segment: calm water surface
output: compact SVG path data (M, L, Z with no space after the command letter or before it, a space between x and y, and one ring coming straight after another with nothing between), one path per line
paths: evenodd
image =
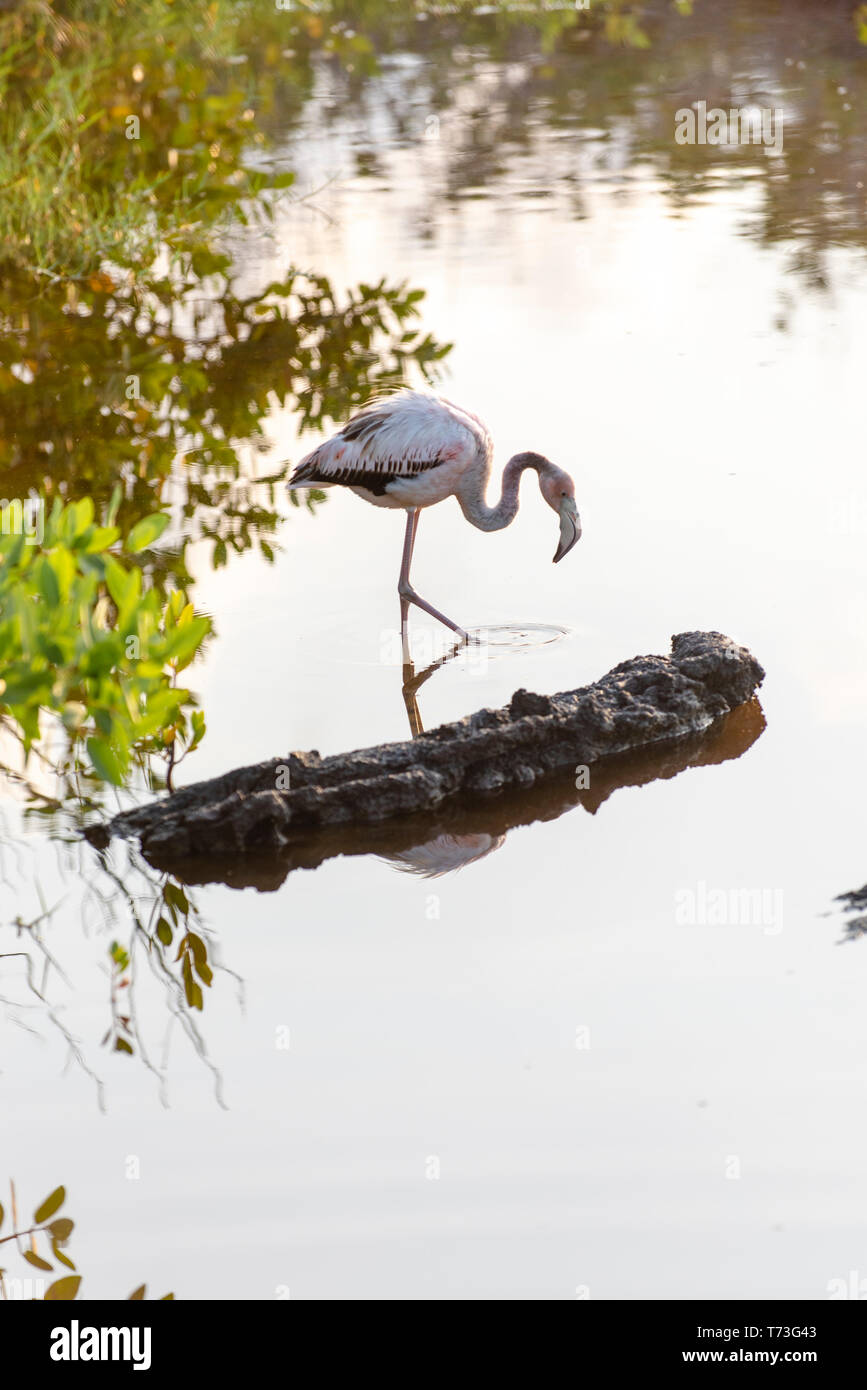
M422 518L413 573L420 592L468 625L553 625L560 639L489 648L439 669L417 693L425 728L507 700L515 688L574 689L636 652L666 652L673 632L717 628L749 646L768 671L760 696L766 726L740 755L614 789L596 809L579 804L552 819L481 832L479 859L430 879L383 855L337 857L259 888L191 887L220 970L192 1040L145 974L138 1004L153 1070L98 1047L109 1016L105 945L117 928L93 897L103 890L91 849L47 840L6 803L9 917L62 901L43 938L69 977L54 988L55 1022L18 984L2 1025L6 1166L41 1192L63 1181L74 1198L77 1258L91 1296L113 1296L141 1277L182 1297L459 1298L826 1297L828 1282L865 1266L867 944L844 942L834 896L867 878L861 787L867 756L867 487L861 456L867 340L867 264L857 237L865 206L859 162L867 123L863 52L806 12L783 34L770 7L764 28L695 17L685 44L666 25L649 54L577 48L547 59L534 44L441 46L427 36L354 84L324 65L300 117L286 111L276 153L307 198L280 203L273 240L251 230L230 238L241 287L252 292L294 265L313 266L339 286L388 277L425 288L424 326L452 344L441 389L486 419L501 463L521 448L541 451L574 473L585 536L563 565L551 565L557 524L529 485L516 523L498 535L475 533L450 501ZM193 680L209 719L207 738L180 778L187 782L294 748L331 752L408 736L395 637L402 518L335 494L315 514L293 511L273 567L251 551L214 572L204 545L192 550L198 606L214 615L218 634ZM785 153L677 150L672 111L718 90L786 109ZM683 903L761 889L765 908L753 925L714 922ZM275 405L263 473L320 438ZM413 615L420 666L442 650L442 634ZM110 863L135 894L142 883L116 850ZM57 1021L79 1041L85 1067L71 1061Z

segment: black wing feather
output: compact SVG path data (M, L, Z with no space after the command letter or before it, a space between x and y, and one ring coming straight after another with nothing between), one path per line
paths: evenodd
M318 483L363 488L377 496L384 495L389 485L395 482L412 477L439 466L444 460L439 458L431 460L414 461L399 473L363 468L348 468L337 470L320 471L312 462L292 476L293 485L304 483Z

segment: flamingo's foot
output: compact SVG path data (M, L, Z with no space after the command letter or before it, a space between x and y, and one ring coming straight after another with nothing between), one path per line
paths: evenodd
M426 612L435 619L442 623L457 635L463 643L467 643L471 640L468 633L444 614L418 595L408 582L401 582L398 587L401 603L402 615L406 605L413 604Z

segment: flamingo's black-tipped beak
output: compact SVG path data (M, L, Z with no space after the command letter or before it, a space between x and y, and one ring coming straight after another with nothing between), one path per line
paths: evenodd
M560 540L552 562L558 563L573 547L580 538L582 533L581 522L574 499L566 496L559 507L560 523Z

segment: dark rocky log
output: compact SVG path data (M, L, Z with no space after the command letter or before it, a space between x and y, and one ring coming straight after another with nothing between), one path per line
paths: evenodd
M403 818L445 814L451 808L479 805L504 792L524 793L538 783L617 756L694 739L753 696L765 673L749 651L718 632L692 632L673 637L671 656L641 656L622 663L589 687L549 696L517 690L506 708L481 711L408 741L322 758L316 751L290 754L190 786L156 802L118 815L94 840L113 835L137 836L148 859L167 866L203 858L274 855L284 860L289 846L330 830L348 840L365 837L364 829Z
M377 822L346 823L297 831L282 847L229 856L210 853L184 856L171 844L150 845L146 853L151 865L190 884L223 883L234 888L254 887L260 891L276 891L293 870L314 869L332 857L374 855L408 872L433 877L483 857L501 847L509 831L539 821L551 821L579 807L594 816L616 791L678 776L692 768L722 763L740 757L765 730L764 714L755 697L699 733L632 752L610 755L593 764L588 787L577 786L573 768L536 781L531 787L514 786L493 797L448 800L435 809Z

